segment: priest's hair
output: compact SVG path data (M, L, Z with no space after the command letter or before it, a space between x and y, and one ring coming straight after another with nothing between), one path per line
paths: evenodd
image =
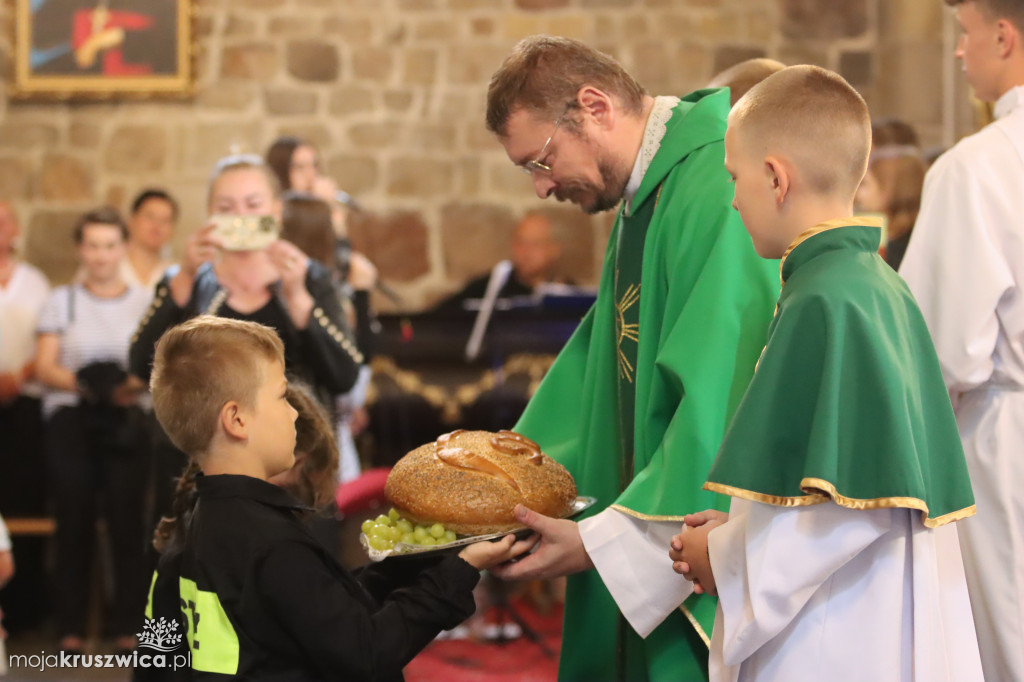
M743 144L760 156L779 155L793 163L809 189L817 193L852 198L867 169L871 140L870 119L867 106L862 97L838 74L817 66L801 65L786 68L764 79L739 100L729 116L729 126L735 128Z
M623 110L637 116L642 112L646 89L613 58L579 41L563 37L536 35L522 39L491 78L487 96L486 124L489 131L503 137L506 133L508 120L512 114L521 109L554 121L575 102L580 89L586 86L595 87L616 98ZM567 129L574 130L573 119L569 117L564 124Z

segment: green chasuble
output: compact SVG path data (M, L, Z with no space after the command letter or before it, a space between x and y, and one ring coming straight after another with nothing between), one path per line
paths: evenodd
M830 221L809 230L796 241L781 262L782 289L766 348L709 475L707 489L781 507L831 502L854 509L905 508L920 510L925 527L934 527L974 514L974 501L957 426L931 338L916 302L905 283L877 254L881 236L880 221L858 218Z
M723 165L725 121L729 108L728 90L694 92L676 106L666 132L632 202L632 219L619 213L608 244L597 301L557 359L515 429L533 439L573 474L580 494L598 498L591 514L612 507L643 520L679 520L688 512L727 505L727 499L701 489L730 418L745 391L763 344L779 288L776 263L758 258L737 213L731 208L732 187ZM706 679L707 649L715 608L712 598L694 595L643 641L624 620L595 570L569 578L560 672L561 680L584 682L611 680L683 682ZM635 405L623 415L619 405Z

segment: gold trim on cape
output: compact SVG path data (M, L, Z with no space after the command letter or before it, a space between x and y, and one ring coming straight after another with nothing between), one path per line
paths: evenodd
M856 226L876 227L881 229L883 225L883 219L878 217L860 216L862 217L848 217L832 219L818 224L801 233L787 248L781 258L779 266L780 280L782 282L782 272L786 259L794 249L808 239L823 232L843 227ZM881 245L882 233L879 233L879 248Z
M638 519L646 521L677 521L682 523L685 515L676 516L662 515L650 515L630 509L618 504L609 505L610 508Z
M766 494L708 481L703 486L706 490L774 506L789 507L810 506L831 501L840 506L856 510L864 510L890 508L905 508L919 510L922 514L922 521L926 528L934 528L972 516L976 513L976 504L935 518L929 518L928 504L919 498L897 496L871 499L852 498L839 493L833 484L822 479L808 477L801 480L800 488L808 495L802 496L780 496Z
M689 621L691 625L697 632L706 646L710 649L710 638L705 631L697 619L693 615L685 605L680 605L679 609Z

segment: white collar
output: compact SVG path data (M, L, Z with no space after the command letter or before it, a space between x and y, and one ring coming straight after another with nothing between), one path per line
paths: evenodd
M996 102L994 106L994 115L996 119L1002 118L1010 113L1015 109L1024 104L1024 85L1013 87L1003 94Z
M642 140L631 174L623 194L624 204L624 215L630 216L632 207L632 201L640 187L642 180L659 148L667 130L667 125L680 101L679 97L665 96L654 97L654 103L646 123Z

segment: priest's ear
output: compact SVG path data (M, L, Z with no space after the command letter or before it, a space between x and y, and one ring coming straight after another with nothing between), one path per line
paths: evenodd
M580 88L576 98L576 107L581 111L584 118L590 118L599 128L610 128L614 124L615 114L615 102L610 94L596 87L587 85Z
M780 157L772 156L767 156L764 161L764 168L766 180L771 184L771 190L774 196L776 205L782 207L787 197L790 189L791 177L788 166Z

